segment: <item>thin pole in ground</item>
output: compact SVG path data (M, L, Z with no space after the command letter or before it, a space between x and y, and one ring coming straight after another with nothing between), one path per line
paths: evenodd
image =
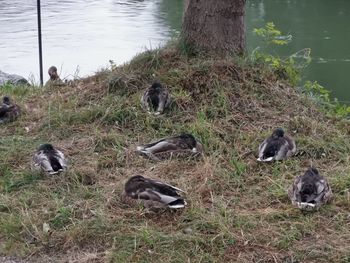
M38 35L39 53L39 63L40 81L40 86L43 86L43 67L42 50L42 41L41 24L41 5L40 0L37 0L37 11L38 29Z

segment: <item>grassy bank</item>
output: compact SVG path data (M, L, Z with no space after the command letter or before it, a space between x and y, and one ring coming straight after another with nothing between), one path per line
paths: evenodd
M151 262L349 262L350 224L349 204L350 168L350 121L334 117L320 108L317 102L267 68L239 59L212 60L204 57L188 58L172 48L143 52L128 64L98 73L94 76L74 82L71 86L43 90L38 88L2 87L0 93L12 96L23 109L23 116L17 121L0 127L0 254L17 256L36 262ZM188 206L185 210L158 214L150 213L141 207L130 207L120 202L119 195L127 178L136 174L162 179L185 190ZM329 180L335 195L333 202L314 213L302 213L291 205L286 192L294 177L303 173L311 161ZM184 131L191 132L204 144L205 156L199 160L172 160L156 162L143 159L132 152L136 145L166 136L175 135ZM297 140L298 155L288 161L269 164L256 163L257 146L276 127L282 127ZM64 175L48 177L30 171L31 154L42 142L50 142L62 149L70 161L70 170ZM167 85L174 99L171 110L162 116L154 117L142 111L139 102L142 92L156 79Z

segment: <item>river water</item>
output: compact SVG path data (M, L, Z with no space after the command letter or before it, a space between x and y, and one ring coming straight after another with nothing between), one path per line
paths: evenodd
M65 0L61 1L45 0L42 5L43 52L44 58L45 79L47 79L46 69L52 65L56 65L62 77L85 76L109 65L109 59L118 64L126 62L141 51L159 46L178 34L181 28L183 0ZM262 27L266 22L273 21L283 32L293 35L293 41L287 46L278 48L270 51L283 56L287 56L305 48L311 48L313 60L310 66L305 70L306 78L317 81L332 91L333 95L343 101L350 101L349 77L350 67L350 0L248 0L246 22L247 26L248 44L250 50L260 45L259 39L251 33L254 27ZM38 64L36 6L36 0L0 0L0 70L10 73L14 73L38 80Z

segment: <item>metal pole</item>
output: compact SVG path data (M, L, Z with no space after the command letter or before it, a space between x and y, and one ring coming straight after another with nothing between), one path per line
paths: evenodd
M42 52L42 41L41 24L41 7L40 0L37 0L37 10L38 28L38 35L39 53L39 61L40 79L40 86L43 86L43 69Z

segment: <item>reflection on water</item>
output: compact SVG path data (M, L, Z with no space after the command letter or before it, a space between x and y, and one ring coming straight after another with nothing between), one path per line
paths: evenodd
M293 40L289 45L275 49L276 52L281 55L289 55L305 48L311 48L312 63L306 70L305 74L307 79L316 80L327 88L332 90L332 94L340 100L350 102L350 89L348 89L349 84L350 60L350 0L309 0L305 1L295 0L252 0L248 2L247 11L247 23L249 29L262 26L267 22L273 21L283 32L293 35ZM248 37L248 42L251 47L256 47L259 43L258 39L251 33Z
M158 47L162 43L169 39L176 30L170 26L166 17L170 17L175 13L177 17L176 21L181 21L181 16L177 12L173 2L182 3L176 0L161 1L157 0L105 0L95 1L91 0L61 1L46 0L42 2L42 18L44 69L54 64L60 69L62 77L74 73L78 67L80 75L91 74L100 67L107 66L110 59L119 64L128 60L136 54L146 48ZM38 58L36 29L36 0L26 0L20 1L0 0L0 34L1 38L0 45L0 69L7 72L21 74L27 77L31 73L38 77ZM174 11L167 10L167 1Z
M79 76L93 73L101 67L107 66L110 59L119 64L127 61L137 53L146 48L156 47L165 42L173 35L179 32L181 27L183 0L69 0L59 1L47 0L42 2L44 65L45 70L52 65L59 66L63 77L74 73L79 65ZM267 22L273 21L283 32L293 35L293 40L288 46L280 47L269 52L276 52L283 56L287 56L305 48L311 48L313 61L306 71L306 78L315 80L333 91L334 95L343 101L350 101L350 93L347 76L350 71L350 0L309 0L305 1L295 0L248 0L246 18L249 48L253 49L262 43L252 33L253 28L261 27ZM38 63L36 27L36 0L0 0L0 69L7 72L21 74L27 77L32 71L38 80Z

